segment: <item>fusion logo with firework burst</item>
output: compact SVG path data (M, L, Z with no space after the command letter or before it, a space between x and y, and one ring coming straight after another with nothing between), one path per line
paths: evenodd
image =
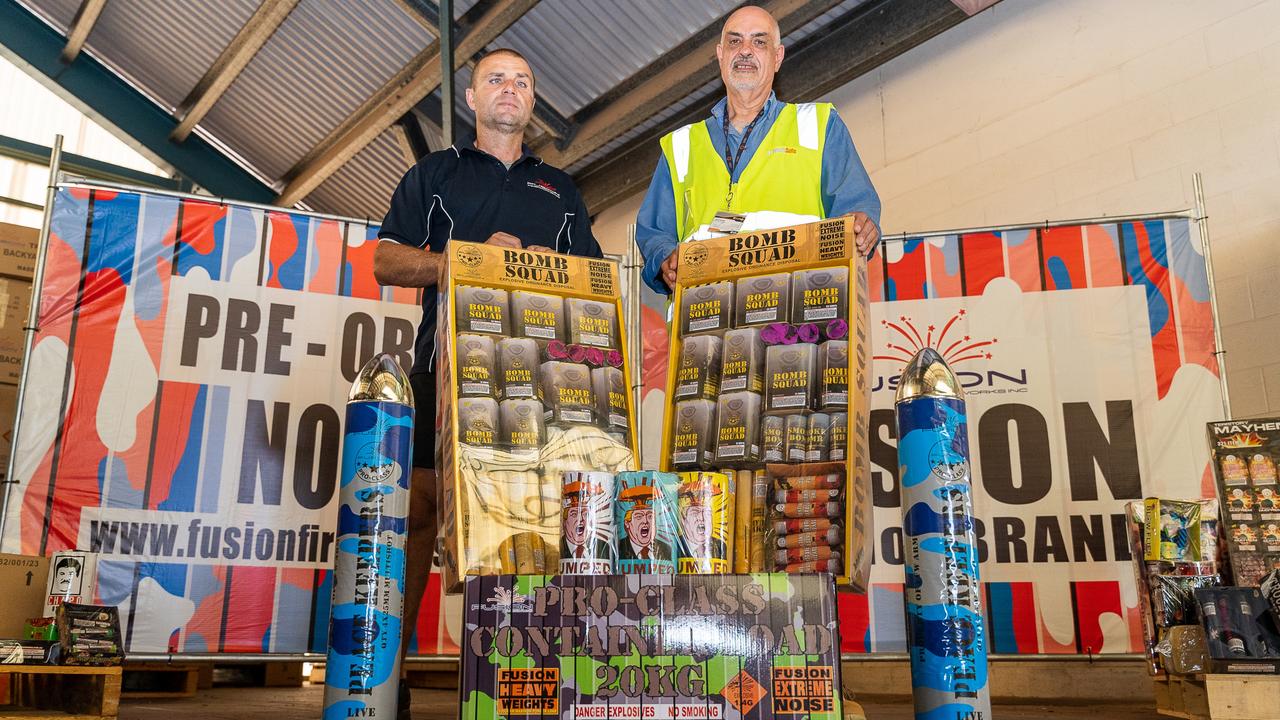
M892 392L896 390L902 369L918 351L926 347L933 347L952 368L965 391L970 394L997 394L1027 392L1028 372L1026 368L1012 368L996 369L989 366L999 341L998 337L980 338L960 334L955 325L966 317L966 310L962 309L951 316L939 331L935 324L924 326L923 333L910 316L899 316L896 321L881 320L881 337L888 336L880 346L886 352L872 356L874 360L887 365L888 373L878 372L872 386L873 393L884 390ZM967 363L973 365L988 364L988 367L963 367Z
M480 610L488 612L513 612L528 613L533 611L532 597L518 592L514 586L510 588L498 584L494 589L493 594L481 603L471 603L472 611Z

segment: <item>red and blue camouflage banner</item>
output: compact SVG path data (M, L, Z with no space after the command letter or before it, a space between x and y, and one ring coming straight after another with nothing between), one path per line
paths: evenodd
M377 228L360 222L197 199L73 185L56 192L38 327L31 355L3 541L4 551L43 555L71 547L101 552L96 603L119 605L129 649L134 652L324 652L330 603L341 421L352 379L374 351L387 351L409 368L419 310L417 291L380 287L372 274ZM446 629L438 576L433 576L418 625L415 654L456 653Z
M373 352L386 349L407 362L420 313L417 292L378 286L371 271L376 228L364 223L187 198L70 185L57 192L37 331L8 501L2 550L38 555L75 547L103 552L96 602L119 605L133 652L323 652L329 611L339 422L351 379ZM1196 228L1184 217L1130 222L931 236L886 242L870 267L876 355L871 439L875 463L876 561L869 595L839 595L845 652L904 651L901 553L892 382L912 348L926 343L942 349L967 388L973 435L975 501L992 653L1128 652L1143 648L1121 517L1123 502L1153 494L1177 499L1214 495L1202 427L1222 414L1208 287ZM462 598L443 596L433 574L415 630L414 654L456 654ZM644 308L644 405L662 407L666 357L662 314ZM659 439L646 437L645 452L655 452Z
M1147 220L886 239L869 264L874 354L871 435L875 512L873 586L867 595L840 594L841 630L844 652L904 651L902 538L893 401L898 374L917 349L929 345L941 351L966 387L980 556L991 653L1106 653L1143 651L1143 637L1123 515L1124 502L1145 497L1198 498L1215 495L1203 425L1222 416L1222 408L1207 276L1196 226L1183 216ZM666 335L660 305L650 300L643 313L644 413L655 417L665 401ZM656 462L657 444L645 443L645 463Z

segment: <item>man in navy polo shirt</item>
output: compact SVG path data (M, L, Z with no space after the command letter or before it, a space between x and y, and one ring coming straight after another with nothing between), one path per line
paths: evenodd
M579 191L565 172L544 163L523 145L523 135L533 110L535 78L526 60L517 51L505 49L490 52L476 66L465 99L476 115L476 138L425 156L400 181L379 234L381 239L375 254L375 276L384 285L423 288L423 316L416 339L414 364L410 374L416 408L414 464L408 533L403 652L412 633L427 582L438 530L436 499L435 448L437 285L445 248L449 241L466 241L595 257L602 255ZM408 696L402 683L400 717L407 717Z

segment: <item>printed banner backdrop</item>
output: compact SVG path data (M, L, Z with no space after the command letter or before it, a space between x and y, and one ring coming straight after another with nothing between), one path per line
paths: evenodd
M355 371L375 350L386 349L407 364L419 312L416 292L378 287L371 270L376 228L366 224L185 198L72 186L57 193L41 308L1 549L35 555L71 548L102 552L96 601L118 605L133 652L324 652L329 610L337 457L346 394ZM887 242L871 268L876 357L872 443L876 486L876 563L870 596L839 595L844 651L904 651L901 550L892 406L894 379L913 348L927 343L943 350L967 386L977 506L992 653L1128 652L1141 649L1137 604L1120 517L1123 501L1150 495L1190 499L1214 494L1203 427L1222 415L1208 289L1198 237L1186 218L938 236ZM415 654L457 654L462 598L442 595L434 574L416 628ZM647 289L643 325L644 417L661 417L667 348L661 305ZM660 428L649 427L643 440L647 466L656 465Z
M101 552L96 602L119 606L129 649L135 652L324 652L330 603L338 462L346 397L358 368L378 349L393 353L407 369L420 312L418 291L379 287L371 268L377 228L361 223L184 198L79 186L60 187L55 200L39 324L32 353L2 550L39 555L70 548ZM442 618L462 612L445 613L438 576L433 576L418 624L415 654L456 654Z
M874 355L871 436L875 514L873 589L868 595L840 594L841 632L844 652L905 652L901 526L893 401L898 375L915 350L927 345L942 351L966 388L982 575L992 653L1117 653L1142 651L1143 640L1122 512L1124 502L1149 496L1196 498L1215 496L1203 425L1223 415L1207 279L1198 233L1187 218L1155 218L1134 222L938 235L884 241L869 265ZM647 291L643 315L644 417L661 417L667 363L663 300ZM643 447L645 467L657 467L660 441L648 433Z

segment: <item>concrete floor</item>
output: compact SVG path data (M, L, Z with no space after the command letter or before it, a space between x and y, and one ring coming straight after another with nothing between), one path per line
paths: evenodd
M120 720L243 720L248 717L270 718L274 720L313 720L320 715L323 693L322 687L308 685L301 688L217 688L201 691L193 698L174 700L125 700L120 705ZM992 713L1001 720L1156 720L1160 717L1149 702L1145 705L1064 705L1060 706L1014 705L997 706ZM457 717L457 693L453 690L414 689L412 707L415 720ZM867 720L912 720L913 714L909 701L897 702L863 702Z

